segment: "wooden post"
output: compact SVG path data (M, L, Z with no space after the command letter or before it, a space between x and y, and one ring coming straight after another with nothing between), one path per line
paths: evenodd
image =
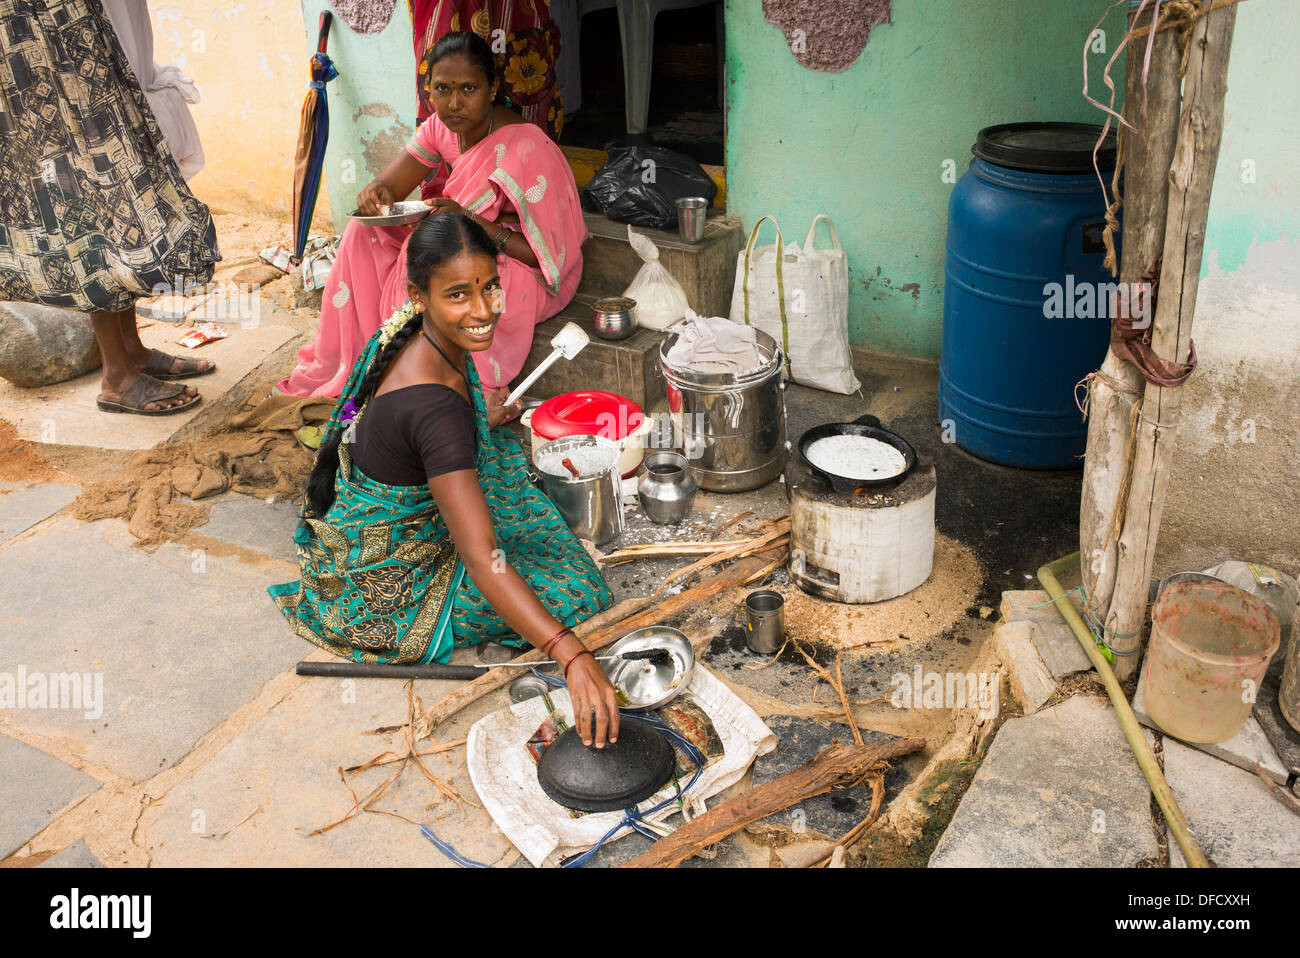
M1189 43L1182 112L1175 153L1169 174L1169 194L1162 269L1152 342L1156 355L1184 363L1188 358L1211 190L1222 136L1224 95L1237 4L1231 4L1201 16L1194 25ZM1140 649L1151 575L1181 400L1181 389L1146 384L1132 479L1119 547L1115 587L1104 621L1113 649ZM1141 655L1119 655L1115 671L1121 681L1135 673Z
M1180 102L1180 55L1174 30L1164 30L1155 36L1146 95L1147 115L1142 117L1141 63L1146 37L1129 43L1123 114L1138 130L1119 129L1124 179L1120 282L1130 291L1160 255L1164 243L1169 173L1176 139ZM1101 616L1110 605L1117 565L1118 529L1112 530L1118 503L1131 441L1130 412L1134 401L1142 396L1143 378L1135 366L1108 351L1090 391L1088 435L1080 509L1080 544L1081 570L1090 608ZM1146 10L1140 20L1130 20L1130 27L1150 26L1152 10ZM1112 340L1119 336L1112 326Z

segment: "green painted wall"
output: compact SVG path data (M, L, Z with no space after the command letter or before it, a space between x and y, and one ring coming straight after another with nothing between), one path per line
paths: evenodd
M1249 251L1280 240L1300 241L1300 133L1296 123L1294 97L1300 26L1292 0L1256 0L1238 7L1224 108L1224 133L1214 182L1201 277L1208 275L1212 267L1231 273L1246 265ZM1279 285L1295 289L1297 284L1293 279Z
M355 33L335 17L326 50L341 75L327 86L332 129L325 157L325 180L317 206L329 205L337 232L343 230L360 188L376 176L403 148L414 129L416 102L414 82L415 68L410 18L404 2L398 4L384 32L369 36ZM306 32L303 60L304 85L307 60L315 50L320 12L330 6L325 0L302 0L303 21Z
M868 349L928 359L938 358L941 334L944 245L951 182L944 181L944 169L964 174L978 129L995 123L1034 120L1101 121L1104 115L1081 97L1083 42L1109 4L1108 0L893 0L892 23L874 28L857 63L840 74L809 71L796 62L780 30L763 20L761 0L726 0L727 92L727 208L748 226L764 213L776 215L788 240L801 242L815 213L831 213L847 252L850 271L849 325L852 343ZM1089 90L1102 101L1101 67L1124 31L1123 6L1106 21L1107 55L1095 55ZM1124 56L1111 69L1122 98Z
M1206 227L1205 249L1192 332L1199 364L1184 388L1176 445L1163 513L1155 574L1203 568L1229 558L1268 563L1293 575L1300 574L1300 416L1300 204L1300 128L1296 124L1293 96L1300 31L1294 0L1253 0L1238 5L1224 108L1224 129Z

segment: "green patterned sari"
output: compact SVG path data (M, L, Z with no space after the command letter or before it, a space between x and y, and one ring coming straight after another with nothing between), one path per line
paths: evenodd
M391 486L377 482L354 467L345 442L340 445L335 501L323 519L308 518L305 501L295 536L301 580L268 588L295 633L332 653L355 661L399 664L445 662L454 646L490 641L520 646L528 644L502 621L467 574L428 486ZM551 615L570 627L611 606L613 596L593 560L564 522L553 503L528 480L529 464L519 440L506 429L489 429L486 406L473 360L467 362L467 378L477 426L476 470L505 560L527 581ZM373 335L357 362L326 427L323 443L346 426L339 418L378 352L414 313L409 301Z

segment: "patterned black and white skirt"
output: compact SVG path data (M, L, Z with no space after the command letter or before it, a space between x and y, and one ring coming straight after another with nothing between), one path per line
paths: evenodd
M207 283L221 258L209 209L194 197L182 177L99 0L0 0L0 300L36 302L94 313L127 310L137 298Z

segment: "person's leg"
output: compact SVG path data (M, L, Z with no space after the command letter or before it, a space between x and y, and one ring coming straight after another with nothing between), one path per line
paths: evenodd
M135 317L134 308L123 312L113 313L91 313L90 318L100 350L102 362L101 377L101 398L116 404L142 373L144 361L137 363L132 357L123 336L124 323L129 321L135 345L141 346L135 327ZM144 409L157 410L189 404L192 400L193 391L187 389L185 394L177 394L170 397L149 401L144 404Z
M137 372L144 372L149 359L149 349L140 340L134 307L117 314L120 319L121 337L126 357ZM212 363L205 359L192 360L175 356L167 372L174 375L189 371L200 373L206 372L212 367ZM187 387L187 395L196 395L196 390Z

